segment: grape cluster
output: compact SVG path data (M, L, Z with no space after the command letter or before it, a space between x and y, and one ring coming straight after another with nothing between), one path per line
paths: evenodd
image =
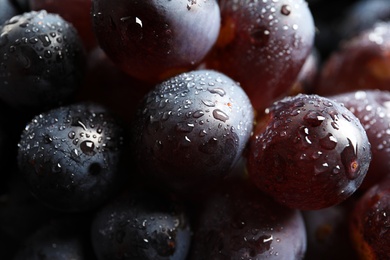
M390 255L390 173L390 2L386 0L354 0L344 1L306 0L152 0L135 1L114 0L0 0L0 114L3 119L0 129L0 160L3 180L0 187L0 259L150 259L165 260L336 259L388 259Z

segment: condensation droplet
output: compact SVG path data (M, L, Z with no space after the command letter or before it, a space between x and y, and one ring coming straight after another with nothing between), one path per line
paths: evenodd
M350 139L348 139L348 145L345 147L341 153L341 160L344 166L346 175L348 179L353 180L357 178L358 176L357 174L359 171L360 166L358 161L357 160L357 156L356 149L357 151L357 146L355 147Z
M94 142L92 141L87 140L80 143L80 148L83 153L89 156L91 156L95 154L96 153L94 149L95 147Z
M217 94L221 96L222 97L226 94L225 90L221 88L215 88L213 89L209 89L209 92L213 94Z
M337 145L337 140L333 135L329 133L328 135L322 138L321 138L319 142L321 147L327 150L334 150Z
M226 113L219 109L215 109L214 111L213 109L213 114L214 118L223 122L226 122L229 118L229 117Z
M291 11L291 7L290 6L285 4L286 5L282 5L281 10L281 12L282 14L287 16L290 15Z

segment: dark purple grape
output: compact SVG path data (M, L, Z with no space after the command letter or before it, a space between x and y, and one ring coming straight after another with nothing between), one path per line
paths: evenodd
M21 136L19 144L18 162L20 170L24 176L32 192L40 201L53 208L65 211L83 211L91 209L103 204L111 196L116 193L129 173L127 172L123 161L126 155L126 136L120 121L104 108L97 105L80 103L57 108L36 116L31 121L26 127ZM131 165L130 161L126 159L127 164Z
M312 15L306 1L300 0L258 1L243 1L221 0L220 5L222 20L221 31L217 42L206 61L207 68L218 70L235 80L239 82L248 95L255 109L260 110L264 109L275 100L283 96L290 90L313 46L315 30Z
M314 95L300 94L292 97L288 97L276 102L268 108L262 122L260 122L253 136L250 141L248 157L248 170L250 178L261 190L275 198L279 202L290 207L307 210L312 210L324 208L340 203L354 193L361 184L367 172L371 159L371 147L365 131L358 119L345 107L327 98Z
M373 186L368 190L364 194L357 202L351 214L350 227L350 233L356 253L363 259L388 259L390 256L390 234L389 229L390 217L390 182L388 180Z
M389 143L390 132L389 128L390 124L390 92L381 90L368 90L364 91L354 91L329 97L329 98L341 103L347 108L359 119L365 130L371 144L372 160L369 169L360 189L366 190L375 184L379 183L385 179L390 177L390 141Z
M134 142L135 157L142 172L145 172L145 176L174 189L182 191L195 191L210 184L211 180L219 180L228 176L229 172L241 156L252 130L254 115L250 101L241 87L228 77L216 71L200 70L181 74L157 85L154 89L147 94L139 108L133 128L132 135Z
M234 184L210 196L204 203L204 207L200 209L199 216L194 229L194 235L189 260L198 260L211 259L216 260L239 259L246 260L255 259L259 260L264 259L290 259L294 260L303 259L306 249L306 232L302 216L299 211L282 206L270 198L259 192L256 188L238 183Z
M355 205L356 200L355 196L353 196L340 204L323 209L310 211L302 211L305 222L307 237L307 249L304 260L331 260L359 259L353 247L351 239L349 235L349 227L352 207Z
M73 26L56 14L51 14L44 11L27 13L11 18L0 27L0 99L12 106L20 109L24 112L39 111L62 104L71 99L84 77L85 63L85 55L82 43L76 31Z
M126 72L136 78L149 82L159 82L177 74L189 70L201 62L216 41L220 27L220 16L219 7L215 0L178 0L174 1L156 0L131 1L123 0L92 0L92 11L93 27L100 46L115 63Z
M81 260L89 260L93 255L90 244L89 235L89 222L78 216L76 217L59 219L46 224L41 227L28 237L26 238L13 259L16 260L41 260L45 259L64 260L74 259Z
M97 212L92 224L91 234L94 251L99 260L129 259L146 260L177 260L186 259L187 254L190 246L191 236L191 232L189 220L184 210L177 201L174 201L162 194L152 193L148 191L141 192L128 192L108 204Z

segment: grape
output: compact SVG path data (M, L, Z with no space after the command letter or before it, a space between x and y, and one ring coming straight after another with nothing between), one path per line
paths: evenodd
M350 231L353 243L358 254L365 259L386 259L390 256L388 224L389 223L390 205L390 184L388 180L373 186L368 190L364 194L357 202L351 214Z
M11 18L0 27L0 99L11 106L30 113L39 111L63 104L71 99L80 85L85 73L85 55L83 47L75 29L58 15L42 11L38 12L30 12Z
M250 98L253 105L256 110L264 109L274 101L287 93L295 81L303 64L310 53L314 39L314 25L312 16L306 2L301 0L295 1L290 0L270 1L239 1L221 0L220 4L222 23L220 35L216 44L206 62L207 68L217 70L224 73L240 83Z
M0 45L0 162L3 176L0 189L0 259L54 258L71 254L86 259L305 259L324 259L389 258L388 240L387 199L383 192L388 186L388 164L387 81L389 77L387 0L146 0L142 1L108 0L0 0ZM350 9L362 4L364 11L356 22L348 23ZM375 191L366 205L365 192L376 187L381 191ZM55 224L56 235L42 225ZM367 10L381 1L383 8ZM364 213L364 208L372 207L368 215ZM73 220L66 224L57 220Z
M390 92L381 90L368 90L364 91L354 91L328 97L334 100L341 103L353 113L359 119L365 130L371 144L372 160L369 169L360 189L365 190L389 177L388 173L390 172L390 143L388 142L390 117L388 102L390 101Z
M327 98L314 95L306 95L300 94L293 97L287 97L275 103L268 109L265 117L259 125L249 143L248 168L249 176L259 189L270 195L279 202L290 207L306 210L320 209L338 204L354 193L361 184L367 172L371 159L370 145L365 130L356 117L346 108Z
M170 259L175 260L186 259L190 244L191 236L191 231L188 218L184 210L177 201L170 199L164 195L144 190L135 192L128 192L124 194L97 211L92 223L91 238L95 254L99 260L124 259L153 259L157 260Z
M305 223L307 234L307 251L305 255L305 260L323 260L330 259L334 260L351 259L357 259L358 256L353 247L349 234L349 224L351 215L351 211L356 201L355 195L340 204L323 209L308 211L303 211L302 213Z
M100 46L117 65L130 75L144 81L157 83L181 72L188 71L201 62L217 39L220 27L220 14L218 5L215 0L192 1L182 0L171 1L153 0L136 1L118 0L92 0L92 9L93 27Z
M282 206L246 183L235 183L211 195L204 203L204 207L200 209L200 216L197 221L192 246L192 251L189 260L206 259L241 259L245 260L254 259L303 259L306 249L306 232L301 213L297 210L292 209Z
M352 38L340 45L339 49L334 51L330 57L324 64L320 73L317 84L312 91L317 94L326 96L344 93L355 90L375 89L390 90L390 84L389 69L390 61L388 53L390 49L390 21L378 23L369 29Z
M126 137L125 132L119 120L103 107L92 104L80 103L57 108L36 116L28 124L20 137L18 157L18 166L26 180L32 193L45 204L55 209L65 211L83 211L90 210L104 203L122 186L122 182L127 179L128 174L123 164L126 154Z
M178 75L159 84L146 95L138 110L132 129L132 137L134 144L135 157L141 171L147 176L162 182L168 187L181 191L194 191L215 180L220 180L227 176L229 172L242 154L252 130L254 116L251 104L247 96L240 86L228 77L216 71L204 70L199 70Z

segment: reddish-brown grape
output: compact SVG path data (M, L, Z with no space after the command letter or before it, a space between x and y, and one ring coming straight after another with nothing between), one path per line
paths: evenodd
M354 245L361 259L390 259L390 234L389 230L390 216L390 182L387 181L380 184L372 186L358 201L351 215L350 230Z
M367 90L365 91L354 91L328 97L334 100L341 103L353 113L359 119L365 130L371 144L372 160L369 169L360 189L366 190L370 187L382 181L390 176L390 140L389 142L390 132L389 128L390 122L390 92L381 90Z
M340 203L356 191L365 177L371 158L370 144L364 129L357 118L346 108L329 99L315 95L306 95L300 94L293 97L287 97L275 103L268 109L265 118L259 124L249 144L248 167L249 176L258 187L281 203L290 207L308 210L319 209L331 206Z
M325 62L320 73L318 81L313 90L316 94L329 96L356 90L373 89L390 90L390 22L385 23L378 23L373 27L346 41L341 44L338 50L334 51L332 55Z
M217 39L220 27L220 17L219 6L215 0L192 1L184 0L169 1L163 0L147 0L139 1L117 0L92 0L92 9L93 27L101 47L116 64L131 76L150 82L158 82L181 72L188 71L201 62Z
M295 81L301 68L310 52L314 42L314 25L312 16L306 2L301 0L296 1L290 0L270 1L241 1L221 0L220 4L222 19L222 23L220 35L216 45L207 61L207 66L212 69L219 70L239 82L246 91L252 102L255 109L262 109L270 105L272 101L287 93Z

